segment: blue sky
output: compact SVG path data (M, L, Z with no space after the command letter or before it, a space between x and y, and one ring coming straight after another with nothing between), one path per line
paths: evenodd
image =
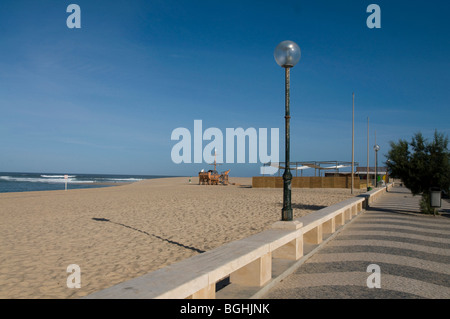
M283 40L294 40L302 50L301 61L291 71L291 161L351 161L352 92L355 92L355 160L363 167L367 162L367 117L370 117L370 162L374 162L373 148L375 129L380 147L379 160L383 160L391 141L410 138L419 131L430 137L435 130L450 134L450 45L449 2L445 1L354 0L326 1L161 1L3 0L0 6L0 171L123 174L194 175L202 168L211 168L206 164L173 164L170 151L177 142L171 140L171 132L180 126L193 131L194 120L203 120L203 129L217 127L225 133L226 128L280 128L280 159L284 159L284 70L277 65L273 57L275 46ZM259 164L225 164L219 170L232 169L231 176L253 176L259 173ZM73 2L81 7L81 29L68 29L66 7ZM381 29L368 29L366 7L373 2L381 7Z

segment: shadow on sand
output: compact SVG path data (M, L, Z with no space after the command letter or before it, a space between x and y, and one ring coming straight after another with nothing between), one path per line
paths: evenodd
M194 247L188 246L185 245L159 236L154 234L151 234L145 231L120 223L115 222L105 218L91 218L95 221L103 222L107 222L122 226L144 234L151 237L154 237L161 240L178 246L187 249L200 253L204 253L205 251Z

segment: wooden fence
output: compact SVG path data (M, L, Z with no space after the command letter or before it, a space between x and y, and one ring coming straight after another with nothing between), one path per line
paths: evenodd
M339 176L335 177L293 177L291 185L292 188L351 188L351 176ZM252 178L252 187L257 188L283 188L283 177L273 177L260 176ZM361 186L359 177L354 177L354 188L358 190Z

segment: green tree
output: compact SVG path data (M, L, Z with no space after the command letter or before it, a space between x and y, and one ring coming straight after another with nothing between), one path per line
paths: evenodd
M387 156L388 160L386 164L391 177L401 179L406 187L411 190L413 195L422 195L421 206L422 212L427 213L434 212L430 206L430 188L435 187L445 190L448 194L450 187L450 153L448 149L448 137L441 133L435 131L434 136L432 141L428 141L420 132L415 134L410 143L405 140L400 139L398 143L390 142L391 149L389 151Z

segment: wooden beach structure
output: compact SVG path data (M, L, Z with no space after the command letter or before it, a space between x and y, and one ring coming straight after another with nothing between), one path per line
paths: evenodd
M231 171L229 170L220 174L216 171L210 170L207 172L199 172L199 184L204 185L217 185L221 184L223 185L227 185L229 184L228 173Z
M224 185L228 185L229 183L229 175L230 169L226 171L219 174L216 169L217 165L221 165L222 164L217 164L216 158L216 154L215 156L214 163L209 165L214 165L214 170L210 170L207 172L202 172L204 171L199 172L199 185L217 185L221 184Z
M290 162L289 166L291 171L296 173L292 178L291 187L296 188L352 188L363 189L367 187L360 182L360 177L356 174L352 174L352 171L348 172L343 172L340 170L350 168L353 170L355 166L358 167L358 162L330 161L311 161L309 162ZM283 188L283 179L281 175L287 164L281 161L280 163L268 163L264 164L261 171L263 176L254 176L252 179L252 187L257 188ZM303 171L314 169L314 176L304 176ZM279 176L273 176L273 167Z

